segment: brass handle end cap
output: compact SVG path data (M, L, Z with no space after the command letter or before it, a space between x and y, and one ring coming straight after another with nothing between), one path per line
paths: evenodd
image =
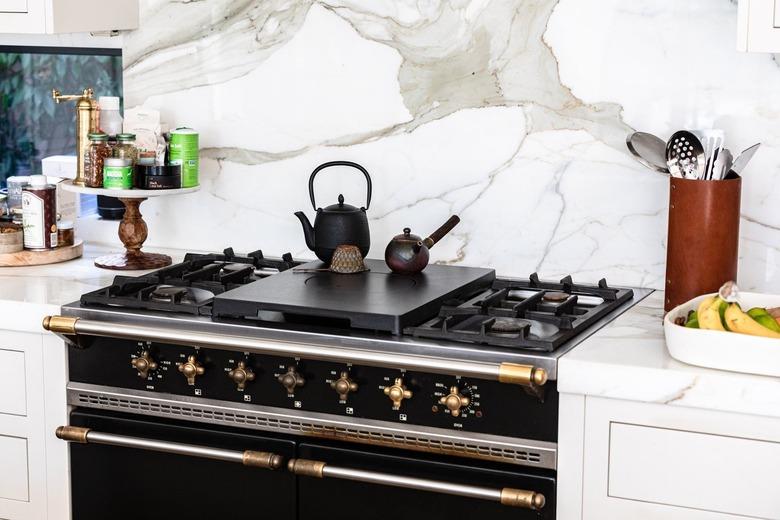
M500 500L501 504L512 507L517 507L534 510L539 510L543 508L546 502L546 500L543 494L531 491L509 488L503 488L501 491L501 496Z
M87 442L87 436L91 429L88 428L72 426L60 426L55 430L55 435L60 439L71 442L76 442L86 444Z
M79 318L64 316L46 316L43 320L42 325L44 329L56 333L72 335L76 334L76 324Z

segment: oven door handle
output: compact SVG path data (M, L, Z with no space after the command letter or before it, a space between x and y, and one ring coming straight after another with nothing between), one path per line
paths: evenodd
M548 374L545 368L508 362L493 363L451 359L413 354L406 354L309 343L298 343L275 340L265 340L247 336L161 328L91 320L65 316L46 316L43 321L43 329L65 336L79 335L150 341L189 346L212 347L281 356L302 357L324 361L355 363L392 368L400 368L472 377L520 385L537 392L548 380Z
M242 451L228 450L196 445L178 443L120 435L95 431L88 428L72 426L61 426L56 429L55 435L62 440L84 444L99 444L132 448L204 458L229 462L239 463L245 466L276 470L284 465L284 458L280 455L272 453L249 450Z
M349 480L417 490L434 492L498 502L506 506L535 510L539 510L545 506L545 498L543 494L533 491L510 488L492 488L476 486L370 471L333 466L325 462L305 459L289 459L288 464L288 470L296 475L320 478L332 478Z

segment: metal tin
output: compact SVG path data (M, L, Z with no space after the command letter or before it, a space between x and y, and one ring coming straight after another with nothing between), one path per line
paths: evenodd
M178 128L170 132L170 164L175 165L181 165L182 169L181 178L181 187L185 188L197 186L199 183L198 177L199 171L199 135L195 130L188 128Z
M109 189L131 189L133 186L133 175L132 160L127 158L107 158L104 160L103 181L103 187Z
M58 231L56 221L56 186L49 184L45 184L45 177L43 183L32 183L23 188L22 197L24 244L24 249L50 249L58 246Z

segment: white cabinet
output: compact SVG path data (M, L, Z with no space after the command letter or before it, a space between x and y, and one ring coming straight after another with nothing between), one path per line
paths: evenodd
M0 519L17 520L69 519L69 496L67 465L67 445L53 436L56 425L66 423L67 409L65 401L65 348L62 341L54 335L0 330Z
M578 519L587 520L623 519L640 520L724 520L730 518L780 519L780 494L777 489L780 460L780 420L774 418L594 397L572 396L566 400L583 399L584 416L575 414L571 421L562 416L561 430L569 429L560 448L562 469L575 478L559 480L559 492L562 497L571 494L581 498L581 508L565 504L560 516L562 520ZM567 459L567 453L578 458Z
M780 52L780 0L739 0L738 13L737 47L739 51L756 52Z
M138 0L0 0L0 33L22 33L45 34L93 32L134 29L138 27L139 11Z

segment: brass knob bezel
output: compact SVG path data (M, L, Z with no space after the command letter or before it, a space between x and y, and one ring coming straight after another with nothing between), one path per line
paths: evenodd
M393 404L393 410L399 410L404 399L412 399L413 393L404 386L403 378L396 378L393 385L384 387L384 394L389 397Z
M347 371L341 371L339 379L331 383L331 388L336 391L340 400L347 400L349 393L358 391L358 384L351 380Z
M449 394L440 398L439 403L445 406L453 417L459 417L461 414L461 409L466 407L471 404L470 398L461 394L459 388L456 386L452 386L449 391Z
M186 378L189 385L194 385L197 376L203 375L205 373L205 369L199 362L196 355L189 355L186 362L181 363L178 365L178 369Z
M158 366L157 362L152 358L151 353L147 350L143 350L140 355L131 360L131 366L136 369L140 378L145 379L148 377L150 372L157 370Z
M251 368L246 365L245 361L239 361L233 369L228 372L228 376L237 386L237 390L244 391L248 382L254 381L256 377Z
M287 390L288 395L294 394L296 388L302 387L305 383L305 379L302 375L298 373L296 366L289 366L286 372L277 377L278 382Z

